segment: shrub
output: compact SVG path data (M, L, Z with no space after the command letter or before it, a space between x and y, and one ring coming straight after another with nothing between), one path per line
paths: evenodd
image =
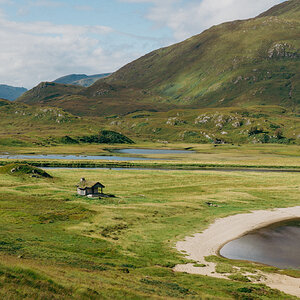
M251 280L247 277L243 275L238 273L239 274L233 274L227 277L230 279L235 281L246 282L251 282Z
M263 129L259 128L256 126L252 126L249 131L249 136L261 133L263 133Z
M65 137L61 137L59 140L59 142L63 143L64 144L77 144L79 143L78 140L74 139L69 136L63 136Z
M90 143L109 144L134 144L134 142L130 139L124 135L120 133L113 131L104 130L99 133L100 134L95 135L85 136L79 138L80 141L84 143Z

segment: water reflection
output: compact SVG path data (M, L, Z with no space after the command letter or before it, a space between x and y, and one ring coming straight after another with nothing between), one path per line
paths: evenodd
M53 155L51 154L47 155L43 155L29 154L27 155L0 155L0 158L9 159L41 159L72 160L105 160L126 161L147 160L154 160L150 158L136 157L131 157L111 156L107 156L93 155L95 156L87 155Z
M221 249L220 254L225 257L231 259L247 260L262 263L284 269L287 268L300 269L300 219L294 220L279 223L254 231L240 238L228 243Z
M193 153L196 151L184 150L179 150L161 149L137 149L131 148L133 149L118 149L111 151L115 153L132 154L188 154Z

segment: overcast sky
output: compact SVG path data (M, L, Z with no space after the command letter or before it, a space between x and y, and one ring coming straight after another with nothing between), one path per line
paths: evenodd
M42 81L51 81L61 76L73 73L95 74L115 71L127 63L153 50L185 39L199 33L213 25L232 20L253 17L284 0L0 0L0 84L5 84L30 88Z

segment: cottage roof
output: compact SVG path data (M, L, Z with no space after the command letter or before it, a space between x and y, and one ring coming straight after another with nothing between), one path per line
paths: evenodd
M99 182L94 182L84 181L86 180L82 181L76 186L79 186L77 187L81 189L92 188L98 187L102 188L104 188L106 187Z

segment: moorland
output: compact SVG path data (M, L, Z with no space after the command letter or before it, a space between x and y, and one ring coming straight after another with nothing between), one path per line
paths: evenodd
M217 263L216 274L230 274L227 279L173 272L177 264L191 263L200 268L198 262L189 260L174 248L177 242L206 228L217 219L254 210L299 206L300 169L299 74L300 63L299 24L300 0L291 0L274 7L256 18L217 25L181 43L154 51L87 87L63 83L45 82L30 90L14 101L0 99L0 155L40 154L105 155L106 160L29 159L0 158L0 297L7 299L224 299L296 299L296 297L271 288L246 275L258 270L270 274L278 274L300 279L300 270L284 270L251 262L229 260L218 256L206 257L207 261ZM76 195L76 185L82 177L105 184L105 192L116 197L91 199ZM160 154L140 154L137 161L118 161L109 159L110 155L125 157L134 155L113 152L124 148L174 149L191 151L187 153Z
M224 272L224 268L234 273L233 264L242 268L235 281L178 273L174 273L172 269L176 264L190 262L174 248L175 243L186 236L204 229L217 218L258 209L293 206L299 205L299 175L294 173L253 173L201 171L93 170L46 170L53 178L40 177L36 178L22 172L12 173L7 166L0 176L1 236L1 259L0 268L1 298L9 295L10 299L22 298L65 299L71 298L86 299L112 298L119 299L161 298L166 299L181 298L232 299L295 299L261 284L253 284L246 279L242 272L260 270L299 277L299 271L283 270L247 262L232 261L216 257L212 257L218 264L217 272ZM116 198L105 198L93 200L76 195L76 184L82 176L92 180L100 180L106 187L105 192L114 194ZM217 206L208 206L206 202L214 202Z

